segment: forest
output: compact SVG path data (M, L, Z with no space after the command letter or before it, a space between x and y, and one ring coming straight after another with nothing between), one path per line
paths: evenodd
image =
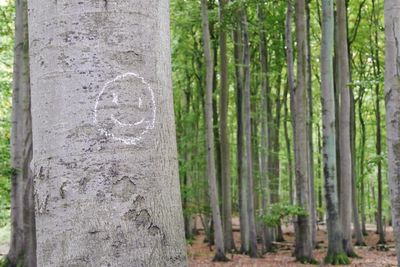
M400 0L100 0L96 1L60 0L0 0L0 267L115 266L325 266L336 265L359 266L400 266L400 45Z

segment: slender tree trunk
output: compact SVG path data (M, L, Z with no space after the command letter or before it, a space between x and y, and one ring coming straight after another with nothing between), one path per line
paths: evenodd
M233 238L232 225L232 219L231 188L230 165L230 152L228 130L228 102L229 98L228 69L227 46L227 36L224 24L226 0L221 0L219 8L220 24L221 24L219 36L220 54L220 84L221 88L220 97L220 134L221 168L222 190L222 212L224 236L224 243L226 251L235 250L235 246Z
M378 203L376 219L377 227L377 232L379 236L378 244L386 244L383 226L382 209L382 167L381 154L382 150L381 145L381 125L380 102L380 98L379 94L380 88L379 83L375 83L375 106L376 128L376 153L378 157L377 166L378 172L377 176L378 184ZM380 26L379 25L379 20L376 9L375 0L372 0L372 5L371 30L372 28L372 24L375 28L373 31L373 35L370 39L374 38L373 41L374 45L371 45L371 51L373 67L374 76L378 78L381 74L379 55L378 30Z
M325 263L343 264L350 263L343 249L342 242L342 237L340 227L339 209L337 189L336 158L336 145L335 122L335 108L334 85L333 78L334 74L333 69L334 27L333 0L322 0L322 7L323 14L322 19L322 32L321 55L321 86L322 92L321 97L323 125L323 147L324 169L325 192L327 215L328 249L327 255L325 259Z
M183 219L179 186L171 78L169 23L169 0L152 1L97 2L89 1L47 2L32 0L29 4L29 23L32 97L33 153L33 166L35 178L35 195L37 231L37 265L42 267L63 266L187 266Z
M356 172L357 168L356 163L356 132L355 109L355 103L354 96L352 88L350 91L351 111L351 118L350 116L351 126L350 130L351 134L351 145L352 157L351 159L353 168L352 169L352 211L354 227L354 234L356 238L356 246L365 246L364 238L363 236L359 218L359 213L357 193L357 176Z
M368 233L366 229L366 222L365 205L366 207L365 198L365 189L364 164L365 160L364 159L365 152L366 136L366 130L365 121L364 121L362 108L363 94L360 94L359 99L358 105L359 119L361 128L360 147L360 179L361 177L360 185L361 197L360 195L361 201L361 213L362 229L363 235L368 235ZM363 89L360 91L363 92Z
M270 145L269 143L268 128L269 127L268 122L269 122L268 117L271 114L268 114L269 107L268 106L269 102L267 98L268 98L270 89L269 90L268 67L268 56L266 42L266 38L265 29L263 25L265 21L265 16L264 11L262 6L258 5L257 8L259 24L260 24L260 48L259 46L260 54L261 76L261 97L262 105L261 128L261 183L262 205L263 215L265 215L267 208L269 204L269 183L268 160L268 149ZM265 225L263 225L263 241L266 251L271 250L272 246L272 241L271 230Z
M387 135L388 159L391 200L392 217L394 230L394 234L396 241L396 248L398 263L400 266L400 189L399 185L400 181L400 98L400 76L399 67L400 55L398 41L400 38L400 25L399 20L400 6L397 0L386 0L384 9L385 11L385 27L386 45L385 68L385 89L386 111Z
M316 222L317 224L316 213L315 188L314 175L314 158L313 151L314 153L313 144L313 104L312 81L312 77L311 54L311 45L310 38L311 40L310 10L309 5L311 0L306 0L306 15L307 45L306 49L307 79L308 110L308 122L307 120L308 127L307 136L308 142L309 167L310 187L310 208L311 224L312 240L314 248L317 244L316 236L317 234Z
M285 97L287 98L288 93L293 96L295 91L294 73L293 60L293 54L292 33L291 29L292 17L292 4L291 0L287 0L287 9L285 27L286 56L287 65L288 71L287 78L288 76L288 86L289 92L286 92ZM289 166L289 181L290 201L293 205L294 201L294 194L293 185L292 168L293 170L292 163L290 145L288 136L287 125L287 121L289 120L288 113L287 101L285 101L285 137L287 145L287 151ZM293 108L293 97L288 101L290 101L291 115L294 111ZM293 114L290 119L293 123Z
M213 119L212 97L213 75L213 60L211 54L208 15L207 0L201 0L202 12L203 43L206 66L206 105L205 109L206 113L206 124L207 164L207 175L209 179L209 192L212 210L213 223L215 232L214 234L216 249L216 253L214 257L214 261L226 261L223 233L222 225L219 207L217 183L215 171L214 144Z
M247 209L247 202L246 200L247 194L245 182L245 166L244 162L245 154L243 140L244 142L243 119L243 83L244 79L242 66L244 61L243 54L242 33L240 27L241 23L239 22L236 29L233 31L234 49L235 64L236 86L236 100L237 122L237 170L239 189L239 200L240 222L241 244L240 252L244 253L248 252L249 246L249 241L248 222L246 213Z
M344 249L348 256L355 256L355 254L352 243L351 219L352 217L351 207L352 199L352 157L351 144L350 121L350 90L349 86L350 80L347 39L347 13L345 0L337 0L337 51L338 73L338 89L340 93L339 118L339 136L340 142L339 146L340 156L340 213L342 233L342 242Z
M11 163L13 170L12 174L11 193L11 221L12 227L10 249L7 256L8 264L11 266L21 265L31 267L36 267L36 238L34 208L33 193L33 175L30 168L30 164L32 159L32 132L31 109L30 105L31 99L29 58L29 48L27 6L27 0L16 1L14 59L13 82L13 90L11 150Z
M306 49L307 45L306 12L306 7L305 0L298 0L295 5L296 11L296 21L297 61L297 85L294 94L294 114L295 125L294 129L295 141L295 167L296 181L297 203L309 213L310 209L310 194L309 161L307 133L307 122L308 118L307 103L307 54ZM296 239L296 246L295 253L296 259L302 262L314 262L312 252L313 246L312 242L311 221L311 216L308 214L307 216L301 215L297 216Z
M253 258L257 257L257 240L255 220L254 201L253 167L252 154L251 127L251 115L250 92L250 46L248 35L248 26L246 10L241 10L244 48L244 120L245 126L244 130L245 134L246 163L247 183L247 213L249 225L249 255Z

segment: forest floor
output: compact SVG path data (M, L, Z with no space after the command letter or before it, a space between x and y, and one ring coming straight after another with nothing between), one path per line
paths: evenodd
M294 235L292 227L283 227L285 242L275 243L277 250L273 253L268 253L257 259L250 259L247 255L235 254L228 254L229 262L223 263L217 263L211 262L214 254L210 249L209 244L204 242L204 233L201 229L196 237L188 248L189 267L205 267L209 266L218 267L244 266L255 267L273 267L316 266L314 265L304 265L296 262L292 255L294 248ZM382 267L397 266L397 263L392 228L386 227L386 236L387 243L384 248L377 246L378 236L375 232L375 225L367 225L368 235L364 237L367 246L363 247L355 247L355 251L360 258L351 259L352 262L350 266L365 267L373 267L377 266ZM317 237L319 248L314 250L314 255L317 260L322 263L327 251L327 239L325 226L319 226ZM233 222L234 236L236 248L240 248L240 236L238 220L234 218ZM321 264L319 266L330 266Z

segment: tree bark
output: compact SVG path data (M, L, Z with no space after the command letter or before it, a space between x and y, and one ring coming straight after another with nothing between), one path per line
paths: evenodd
M314 159L313 136L313 103L312 80L311 52L311 34L310 13L310 9L309 5L311 0L306 0L306 25L307 47L306 46L307 81L308 119L307 124L308 128L307 133L309 162L310 196L310 205L311 227L313 247L317 246L317 241L316 238L317 234L316 203L315 199L314 164Z
M400 266L400 186L399 188L400 180L400 70L400 52L398 42L400 39L400 23L399 19L400 9L400 5L398 1L394 0L386 0L384 5L385 15L385 28L386 44L385 67L385 90L386 112L387 138L389 177L390 185L391 205L394 234L396 241L396 248L398 263Z
M209 28L208 15L207 0L201 0L202 14L203 40L204 53L206 65L206 99L205 103L206 105L205 109L206 115L206 124L207 164L207 175L209 179L209 192L212 211L213 223L215 232L214 234L216 249L216 253L214 257L214 261L226 261L223 233L222 225L219 206L217 183L215 171L214 144L213 119L212 97L213 77L213 61L210 48L210 41Z
M345 0L337 0L337 41L338 83L338 88L340 96L339 115L339 136L340 142L339 146L340 156L340 213L342 233L342 241L344 249L348 256L355 256L355 254L352 243L351 219L352 219L351 205L352 201L352 155L351 146L350 123L350 89L349 87L350 79L347 38L347 13Z
M221 0L219 8L220 24L219 42L220 48L220 84L221 88L220 97L220 136L221 166L222 192L222 216L224 235L224 241L225 249L229 251L231 250L235 250L235 246L233 238L232 225L231 216L232 218L231 189L230 164L230 149L228 131L228 112L229 98L228 69L227 46L227 37L224 23L225 15L225 10L226 0Z
M295 167L297 204L304 208L308 212L308 216L302 215L297 216L296 239L295 245L296 245L295 253L296 259L302 262L314 262L312 251L313 247L312 242L311 222L310 207L310 197L309 162L307 132L307 122L308 118L307 105L307 67L306 63L307 57L306 49L307 45L306 14L306 7L305 0L300 0L295 3L296 13L296 21L297 61L297 85L293 95L294 99L294 114L295 156Z
M287 0L287 9L285 27L286 56L287 65L288 71L287 69L288 85L288 92L286 92L285 97L287 99L287 94L294 95L295 90L293 58L293 53L292 32L291 28L292 20L292 4L291 0ZM288 119L289 121L287 102L285 99L285 125L284 123L285 131L285 137L287 145L287 150L289 169L289 182L290 200L291 204L294 204L294 200L293 179L292 168L293 170L290 146L288 135L287 124ZM294 112L294 107L293 103L294 101L293 97L289 98L291 111L290 120L294 126L293 114Z
M29 60L29 48L27 6L27 0L16 1L14 60L13 79L13 93L11 141L11 164L13 169L12 173L11 194L11 221L12 227L10 248L7 258L9 266L23 265L30 267L36 267L36 238L33 193L33 176L30 166L32 158L32 138L31 101L30 75Z
M333 0L322 0L322 7L323 14L322 19L322 32L321 55L321 85L322 93L321 97L323 128L323 147L324 169L325 192L327 215L328 249L327 255L325 259L325 263L332 263L341 264L349 262L347 257L344 253L343 247L341 243L342 239L340 227L339 209L338 204L336 164L336 145L335 122L335 108L334 85L333 78L334 74L333 69L334 19L333 10Z
M248 25L246 10L242 9L241 12L243 36L244 50L244 125L246 158L247 194L247 211L249 231L249 255L253 258L257 257L257 238L255 221L254 200L254 193L253 170L252 151L251 128L251 122L250 83L251 76L250 75L250 45L248 35Z
M134 265L153 266L186 266L184 227L179 186L171 78L169 26L169 1L90 1L48 2L33 0L29 2L29 20L33 129L33 166L35 178L35 192L38 266L130 266Z

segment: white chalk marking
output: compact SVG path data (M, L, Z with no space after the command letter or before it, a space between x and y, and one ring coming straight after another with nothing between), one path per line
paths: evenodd
M141 80L141 83L145 85L150 93L151 97L152 111L151 120L146 120L143 117L140 121L133 123L124 123L115 118L112 113L110 116L111 120L117 125L121 127L132 127L140 125L146 122L147 124L143 130L135 137L124 137L116 136L108 130L104 128L100 128L98 129L102 134L115 140L120 141L128 145L136 145L143 137L150 130L154 128L156 115L156 107L154 93L148 82L144 78L137 74L132 72L128 72L120 75L111 80L106 82L102 88L96 99L94 109L94 124L98 124L97 113L97 108L101 97L104 93L107 87L111 84L119 80L121 80L127 77L132 76ZM113 93L113 100L112 102L118 105L118 94ZM139 96L139 109L142 105L142 100Z

